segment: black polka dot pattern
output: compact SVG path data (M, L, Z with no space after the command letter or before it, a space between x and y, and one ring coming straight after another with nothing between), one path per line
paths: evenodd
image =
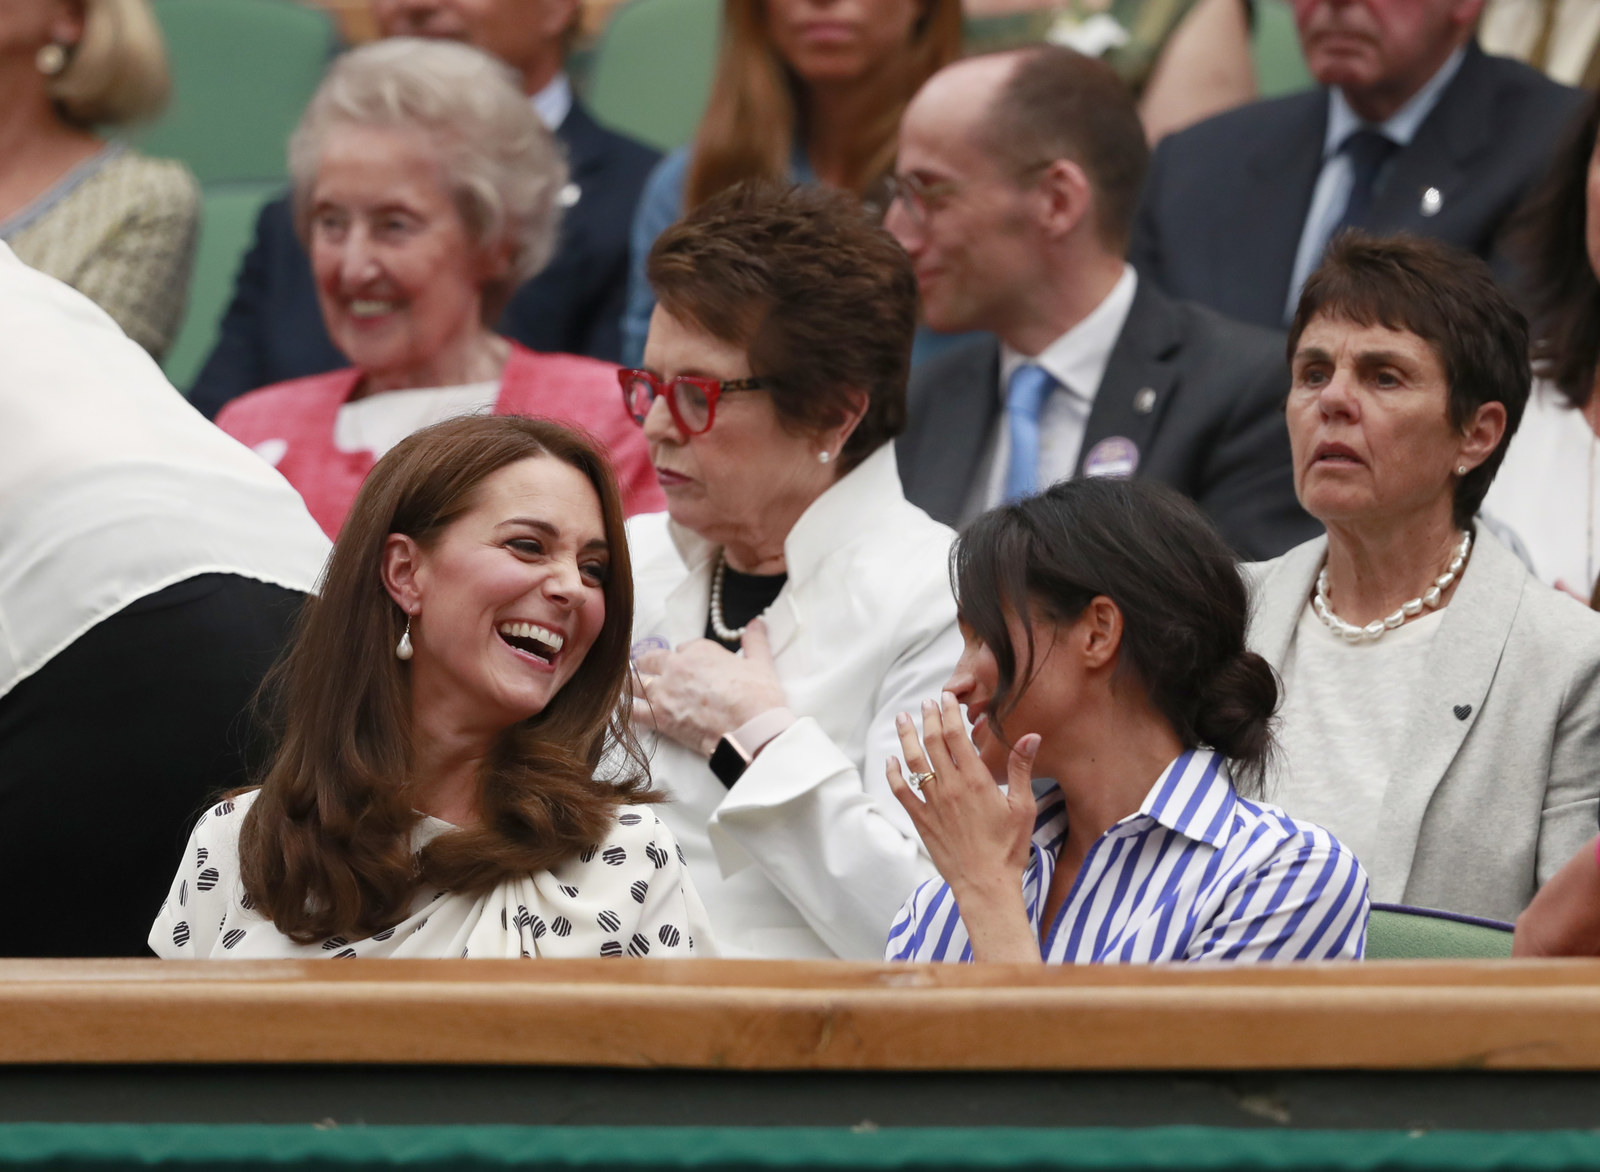
M676 853L680 864L687 865L687 861L680 843L675 845Z
M181 921L173 928L172 938L175 945L179 947L183 947L189 942L190 936L190 928L187 921Z
M597 924L601 929L609 932L617 930L621 925L621 919L617 914L609 910L603 910L596 916Z
M235 808L234 804L231 800L227 800L216 806L212 812L218 817L222 817L232 813Z
M579 889L572 885L562 884L559 888L563 893L570 898L577 898L579 894Z
M244 891L241 896L240 901L240 906L245 910L253 910L256 906L255 902L248 891Z
M559 937L566 937L570 935L572 931L572 926L565 916L556 916L550 926L551 933Z
M591 845L583 850L579 856L579 861L586 864L592 861L596 855L599 847Z
M187 880L180 881L179 892L179 907L187 907L188 887Z
M621 825L628 826L637 825L643 821L639 814L632 812L625 812L619 816L618 820Z
M231 950L245 938L246 932L240 929L233 929L224 934L222 941L224 949Z
M389 928L375 934L372 938L377 941L386 941L392 938L395 933L395 928Z
M342 936L334 936L324 941L321 946L324 950L329 951L347 946L350 942Z
M646 848L646 855L658 870L666 867L670 860L666 852L653 840Z
M626 850L619 846L613 846L606 849L601 856L605 863L612 866L620 866L625 862L627 857Z
M678 929L670 924L663 924L658 931L658 938L663 945L669 948L678 947L681 937Z
M642 905L645 901L649 890L649 886L643 879L635 882L630 886L630 894L634 901Z
M357 951L353 948L348 947L335 954L334 959L353 958L357 956Z
M636 957L642 957L648 954L650 947L649 941L642 934L636 933L632 936L627 950L629 955Z
M196 882L196 890L202 892L208 892L215 888L220 878L217 868L206 868L199 873Z
M620 957L623 953L623 947L619 941L613 940L608 940L601 945L599 956L607 958Z
M202 846L197 848L195 866L198 867L203 866L209 857L209 852L206 847Z

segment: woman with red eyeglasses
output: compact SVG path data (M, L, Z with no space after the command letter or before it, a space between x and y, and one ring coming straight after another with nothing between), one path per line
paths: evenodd
M962 651L945 565L953 533L904 500L891 441L902 429L917 290L909 259L848 194L758 181L714 195L656 241L647 268L657 299L641 369L621 372L624 397L646 440L669 511L629 522L635 586L635 726L650 752L652 777L673 798L659 813L677 837L725 955L878 959L904 893L935 873L932 863L884 778L884 760L898 748L894 715L938 690Z

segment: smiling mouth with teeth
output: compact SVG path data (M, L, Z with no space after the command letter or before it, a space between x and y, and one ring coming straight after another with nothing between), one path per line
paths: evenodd
M508 645L547 664L551 663L564 645L564 636L554 630L529 622L503 622L496 627L497 633Z

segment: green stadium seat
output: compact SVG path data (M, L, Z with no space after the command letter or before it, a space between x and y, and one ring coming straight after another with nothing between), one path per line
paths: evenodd
M162 365L169 379L186 393L218 338L218 326L230 300L238 267L252 240L256 219L263 204L284 190L280 179L205 185L202 189L202 221L185 316L178 334ZM219 4L233 0L208 0Z
M1256 68L1259 92L1263 98L1274 97L1310 87L1314 83L1305 65L1292 12L1286 0L1259 0L1256 6L1252 53Z
M719 44L721 0L633 0L613 14L594 52L585 96L592 111L603 124L666 151L691 141L708 99Z
M1513 925L1504 922L1402 905L1373 904L1367 926L1366 959L1498 959L1511 957Z
M166 39L173 77L172 100L160 119L128 136L135 146L149 154L183 160L202 183L271 180L281 184L287 176L286 142L338 45L335 25L324 11L287 0L153 0Z

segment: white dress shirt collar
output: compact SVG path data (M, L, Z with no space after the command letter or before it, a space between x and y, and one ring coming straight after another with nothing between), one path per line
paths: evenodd
M1091 405L1104 375L1112 350L1121 334L1137 290L1137 274L1131 266L1125 265L1121 276L1111 290L1088 315L1035 356L1025 356L1002 342L999 392L1003 404L1012 373L1024 363L1035 363L1049 372L1065 392Z
M1352 109L1339 88L1331 87L1329 91L1330 106L1323 153L1324 161L1335 154L1351 134L1364 127L1378 130L1399 146L1404 147L1412 141L1421 125L1437 104L1444 90L1455 77L1464 60L1466 49L1464 45L1455 51L1426 83L1397 111L1388 119L1378 124L1368 124Z
M568 75L563 71L558 71L548 84L531 97L530 101L536 113L547 128L553 132L558 130L570 112L573 102L573 93Z

